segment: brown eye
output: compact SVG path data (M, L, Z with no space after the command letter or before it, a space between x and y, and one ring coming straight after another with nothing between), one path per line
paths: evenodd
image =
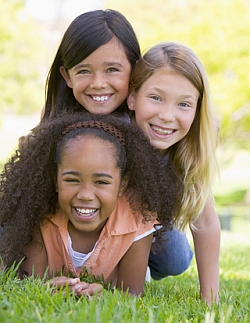
M110 73L120 71L116 68L112 67L107 69L107 73Z
M110 184L107 182L102 180L98 180L97 182L96 180L96 184L106 185Z
M90 71L88 70L82 69L84 70L80 70L76 73L79 74L90 74Z

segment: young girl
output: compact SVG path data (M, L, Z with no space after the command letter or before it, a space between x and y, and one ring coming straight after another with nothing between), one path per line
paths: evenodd
M7 268L25 258L21 265L20 276L29 275L52 278L50 284L55 284L60 288L67 285L79 295L100 292L102 287L97 284L90 285L80 281L79 278L86 268L95 277L104 275L105 282L124 290L129 289L129 294L142 294L146 270L156 219L166 228L170 228L170 223L177 201L178 183L176 173L170 167L166 177L158 163L159 155L138 128L111 116L94 116L86 113L74 114L67 113L48 120L35 128L22 142L19 149L6 165L1 175L0 198L0 221L6 224L0 247L0 254Z
M212 112L207 77L204 69L200 61L193 51L182 45L170 42L156 45L145 54L143 58L139 60L134 70L131 80L131 89L128 99L129 108L134 112L134 117L137 124L149 138L152 145L162 152L165 160L173 161L184 184L184 192L180 209L176 214L174 222L177 228L184 229L189 223L193 235L200 285L201 296L206 299L209 304L213 301L218 301L220 228L219 221L214 209L211 191L211 182L217 168L215 153L218 133L218 125ZM165 253L155 254L151 253L149 263L153 279L160 279L168 275L167 265L169 257L175 262L172 252L176 251L177 263L180 255L176 248L170 249L170 245L166 245Z
M79 15L69 26L64 35L49 72L46 83L46 102L42 114L43 120L51 116L66 110L71 111L84 111L84 108L90 112L96 114L100 113L104 114L108 114L114 111L123 112L127 110L127 105L126 101L131 71L140 56L140 47L136 36L131 25L121 13L113 10L95 10Z

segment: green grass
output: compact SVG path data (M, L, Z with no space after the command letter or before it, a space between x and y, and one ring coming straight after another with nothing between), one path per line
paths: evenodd
M227 192L223 194L219 195L220 194L215 194L215 200L217 205L223 206L227 206L233 204L240 203L244 202L244 199L247 192L247 189L241 189L237 190L234 190L230 192Z
M15 273L12 269L8 273L0 272L0 323L22 323L51 322L55 323L64 322L79 322L97 323L150 322L174 323L184 322L211 323L215 322L224 323L248 323L250 319L250 240L248 234L224 231L222 235L221 260L221 275L220 304L209 307L199 299L198 289L199 287L195 262L193 261L191 267L183 274L178 277L170 277L158 282L152 281L145 286L145 295L141 298L124 295L117 291L112 292L104 291L100 299L94 296L90 299L83 297L78 299L68 292L64 295L61 291L52 294L52 289L43 285L43 281L31 278L21 281L15 277Z

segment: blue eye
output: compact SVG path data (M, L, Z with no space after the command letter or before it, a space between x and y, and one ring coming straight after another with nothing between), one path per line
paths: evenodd
M158 101L162 101L160 97L156 95L153 95L149 97L152 99Z
M180 106L185 107L190 107L190 104L189 104L185 102L183 102L179 103Z

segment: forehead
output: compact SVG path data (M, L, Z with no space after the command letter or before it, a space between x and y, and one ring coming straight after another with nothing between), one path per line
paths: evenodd
M115 37L114 36L111 40L106 43L107 44L102 45L92 52L85 60L91 59L95 59L96 56L103 59L110 59L114 58L118 60L127 60L127 58L125 50L121 42Z
M81 134L73 138L68 139L63 149L63 155L72 156L75 158L83 156L93 156L94 159L97 156L102 156L109 157L109 159L115 159L115 144L104 138L101 138L95 135L91 134L87 134L81 135Z
M153 85L157 82L159 85L160 83L163 88L165 84L165 86L169 87L170 85L175 87L177 91L178 90L182 90L187 89L195 92L199 92L198 91L194 85L186 76L181 73L180 72L168 67L163 67L158 69L148 78L146 82Z
M61 160L58 165L58 173L64 173L70 171L76 172L79 176L83 176L86 178L90 178L99 174L110 174L114 179L117 176L121 177L121 170L118 164L117 159L117 155L113 144L107 141L91 136L79 136L76 138L69 139L62 153Z

